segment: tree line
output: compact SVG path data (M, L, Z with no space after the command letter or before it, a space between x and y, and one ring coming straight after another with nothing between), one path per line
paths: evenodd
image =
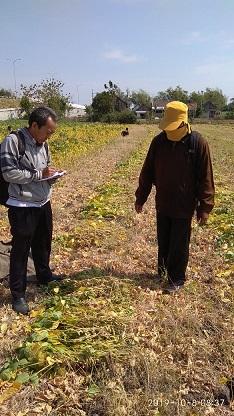
M174 88L170 87L163 91L159 91L156 95L152 96L143 89L131 92L128 90L125 92L121 91L118 85L109 80L109 84L104 84L104 90L95 96L91 105L87 107L87 112L91 120L96 121L111 121L134 122L135 117L134 110L143 110L147 112L149 118L153 117L155 108L170 101L181 101L187 104L192 103L196 103L196 112L194 116L198 117L201 115L205 103L209 102L213 105L215 109L225 113L225 118L234 118L234 98L231 99L229 103L227 103L227 97L223 94L222 90L217 88L213 89L208 87L203 91L193 91L190 93L179 85Z
M204 91L195 91L189 92L178 85L174 88L170 87L163 91L160 91L153 96L144 90L140 89L136 91L122 91L118 85L110 80L109 82L104 84L103 91L97 93L93 99L92 104L86 107L88 119L92 121L117 122L134 122L136 118L135 110L139 109L147 111L151 116L155 107L162 102L178 100L187 103L196 103L196 116L200 117L204 103L211 102L217 110L226 112L226 118L234 118L234 97L227 104L227 98L219 88L212 89L207 87ZM44 80L38 84L35 83L28 86L21 85L21 93L20 106L22 110L27 116L36 105L46 105L54 109L60 117L63 117L68 109L71 99L70 95L63 92L64 82L51 78ZM0 87L0 97L14 98L14 94L10 91Z

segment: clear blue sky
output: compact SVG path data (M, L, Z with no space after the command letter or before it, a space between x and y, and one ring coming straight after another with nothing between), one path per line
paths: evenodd
M103 90L103 84L110 79L119 85L121 89L144 89L154 96L159 91L179 84L188 91L219 87L230 98L234 97L234 0L58 0L0 0L1 19L0 32L0 87L10 88L14 90L13 65L12 61L18 57L23 60L15 62L17 87L22 83L27 84L52 76L65 82L65 92L70 92L75 103L78 91L80 104L90 103L92 88L95 92Z

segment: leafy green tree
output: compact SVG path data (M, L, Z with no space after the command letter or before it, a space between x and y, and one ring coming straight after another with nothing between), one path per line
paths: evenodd
M199 108L200 106L201 108L201 105L203 101L203 93L199 91L198 92L194 91L192 93L191 91L189 98L191 102L196 102Z
M100 120L103 115L109 113L113 112L113 98L112 94L106 91L97 94L96 95L93 100L92 106L93 112L93 117L94 121L96 121Z
M117 85L110 80L108 84L104 84L104 91L95 95L92 104L92 113L91 117L94 121L103 120L114 118L115 120L116 116L115 115L111 116L110 113L121 112L126 109L126 103L128 103L128 98L120 89Z
M114 83L111 80L107 83L109 84L104 84L104 86L105 90L106 90L110 93L114 93L118 92L118 90L120 91L119 87Z
M20 106L22 114L25 113L26 117L28 118L33 108L33 104L27 96L23 96L20 101Z
M34 84L27 86L21 85L21 89L23 96L29 100L33 107L40 105L45 105L51 107L57 114L60 117L64 116L66 111L69 107L70 96L63 93L64 82L52 78L50 79L44 80L39 84ZM27 101L24 102L27 104Z
M106 123L115 123L128 124L132 124L136 122L137 120L136 114L132 111L128 109L127 110L110 112L111 113L107 113L101 116L100 121Z
M86 105L85 108L87 121L92 121L93 119L93 109L92 105Z
M230 102L227 106L229 111L234 111L234 98L232 98L231 97Z
M130 101L129 100L128 95L128 89L125 94L118 86L118 85L114 83L111 80L107 83L109 84L104 84L105 91L107 91L112 97L112 111L120 111L117 102L117 98L119 98L126 102Z
M215 88L217 89L206 88L206 89L203 95L203 103L209 101L219 110L223 110L227 102L227 98L223 93L221 89Z
M117 121L120 123L124 124L126 123L128 124L132 124L136 122L137 121L137 117L135 113L132 111L128 109L123 111L122 111L118 113Z
M226 112L225 117L227 119L234 119L234 98L231 98L229 103L225 106L224 111Z
M166 91L159 91L155 97L154 96L154 100L166 100L166 101L168 100L168 96Z
M0 88L0 97L9 98L13 98L13 93L9 90L2 88Z
M154 100L160 100L177 101L181 101L185 103L187 103L189 100L189 96L188 91L185 90L179 85L174 88L170 87L168 88L164 91L159 91L155 97L154 96Z
M178 85L174 89L170 87L170 88L167 89L167 93L170 100L175 101L181 101L185 103L186 103L190 100L189 99L188 91L184 90Z
M140 91L133 91L131 94L130 98L133 103L134 104L145 109L146 110L151 110L152 107L152 103L150 95L147 92L142 89L138 90Z
M196 103L197 105L196 116L199 117L202 111L202 107L204 103L203 91L194 91L190 93L189 98L189 102Z

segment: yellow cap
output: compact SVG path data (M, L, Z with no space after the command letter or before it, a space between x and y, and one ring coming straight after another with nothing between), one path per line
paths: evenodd
M163 119L161 120L159 124L159 128L162 130L171 131L175 130L180 126L181 122L188 123L188 106L182 102L178 101L172 101L167 104L165 110Z

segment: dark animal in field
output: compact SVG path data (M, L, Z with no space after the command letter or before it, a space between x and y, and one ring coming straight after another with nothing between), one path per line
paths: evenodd
M125 136L129 135L129 133L128 128L127 128L121 132L122 137L123 136Z

